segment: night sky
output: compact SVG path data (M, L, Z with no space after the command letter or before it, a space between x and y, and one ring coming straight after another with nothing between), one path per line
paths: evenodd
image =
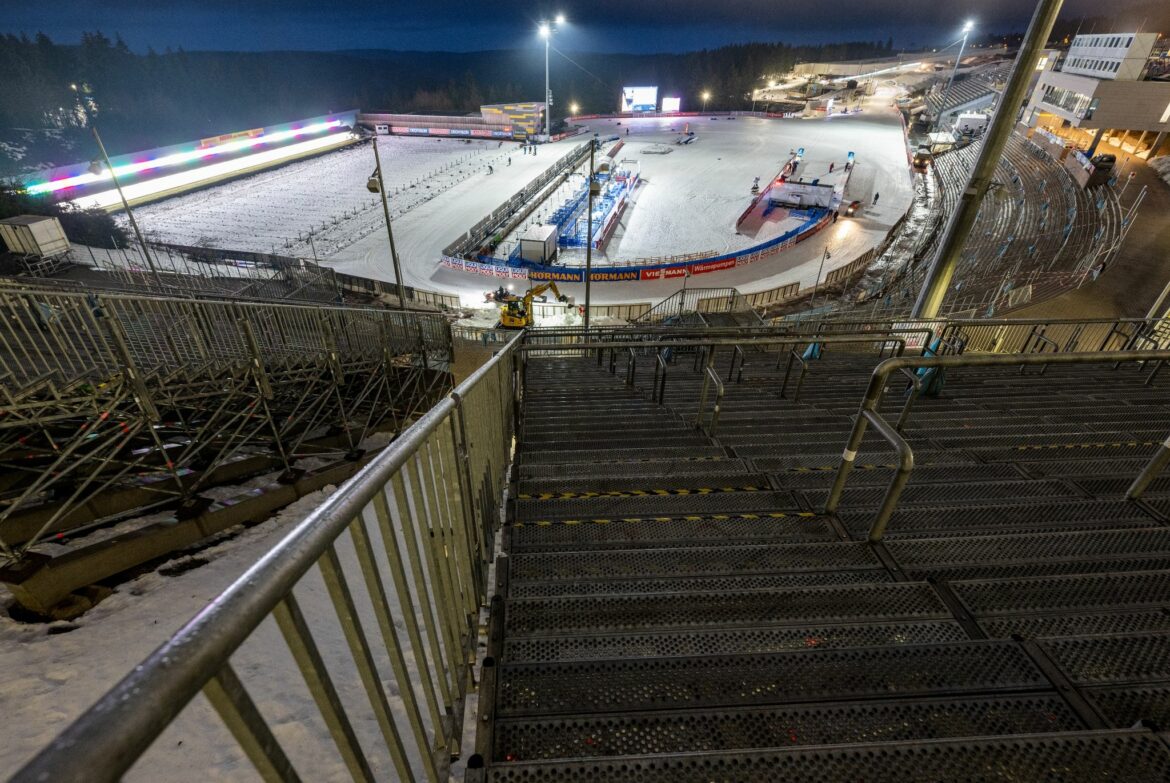
M32 34L41 30L58 42L75 42L83 31L99 29L112 37L116 32L136 51L182 47L191 50L335 50L360 48L469 51L534 46L533 30L540 17L564 11L572 27L558 35L557 46L567 51L684 51L750 41L812 43L893 38L898 48L945 45L955 38L964 18L976 18L982 34L1024 30L1033 8L1030 0L863 0L795 3L782 0L599 0L543 6L542 0L165 0L5 0L0 18L0 31ZM1065 0L1063 18L1103 12L1100 0ZM1109 4L1111 15L1128 2Z

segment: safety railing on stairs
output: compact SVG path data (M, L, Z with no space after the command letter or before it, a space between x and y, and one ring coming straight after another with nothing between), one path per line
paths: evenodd
M12 778L16 783L118 780L201 692L259 773L265 780L380 779L447 781L449 762L460 746L464 701L471 684L478 625L514 427L513 359L518 337L413 425L357 475L342 486L209 605L139 665ZM297 675L311 696L312 712L296 718L325 725L334 746L306 747L306 734L293 747L279 738L272 717L290 713ZM318 633L339 624L353 663L342 680L336 673L336 655L323 656ZM286 648L268 636L258 664L242 648L271 617ZM253 676L285 659L296 663L280 673L277 691L259 697ZM326 598L303 585L313 569L325 581ZM148 770L153 779L169 779L167 768Z
M914 467L913 449L899 431L908 418L912 397L903 409L897 428L889 424L878 410L891 375L896 372L937 369L1061 365L1110 364L1130 362L1163 362L1170 358L1170 350L1124 350L1111 352L1074 353L974 354L928 357L896 357L885 360L875 368L843 452L833 485L825 504L825 513L834 513L839 508L847 482L868 427L872 426L898 453L898 464L869 529L869 541L881 541ZM1170 460L1169 438L1131 486L1127 497L1136 498Z

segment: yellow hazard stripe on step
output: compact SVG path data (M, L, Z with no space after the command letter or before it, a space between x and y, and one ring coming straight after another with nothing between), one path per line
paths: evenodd
M725 493L766 491L768 487L746 486L733 487L670 488L572 492L552 492L531 494L521 493L516 496L521 500L570 500L574 499L673 496L708 495Z
M1084 448L1114 448L1159 445L1154 441L1118 441L1114 442L1070 443L1027 445L1016 446L1015 449L1020 451L1033 450L1073 449Z
M781 472L794 473L828 472L838 470L839 465L826 465L822 466L801 466L785 469ZM853 470L866 470L893 469L897 467L895 464L861 464L853 466Z
M815 512L763 512L754 514L714 515L667 517L602 518L557 520L542 520L513 523L512 527L519 528L528 526L547 527L558 525L602 524L651 522L704 521L708 520L721 521L748 521L772 519L810 519L819 517Z

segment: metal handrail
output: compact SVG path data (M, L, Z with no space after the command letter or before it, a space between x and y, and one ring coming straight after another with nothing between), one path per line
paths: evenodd
M636 353L632 347L627 349L628 354L627 358L626 377L626 385L631 387L634 385L634 381L636 374Z
M485 596L491 541L514 424L513 359L519 335L323 503L211 603L109 691L11 779L15 783L118 780L201 690L265 779L296 779L290 762L229 661L265 618L273 615L351 776L371 780L372 774L347 715L357 704L343 703L321 659L293 589L315 564L321 569L336 616L327 622L340 622L371 707L400 778L412 779L411 764L371 654L371 646L387 649L418 757L429 780L446 779L444 765L459 741L463 699L469 681L468 656L477 647L476 620ZM351 577L339 564L336 546L348 530L381 635L376 641L362 626L352 599ZM392 582L410 644L401 644L384 584ZM376 564L369 526L379 530L389 571ZM412 676L404 663L407 645L419 670ZM402 549L410 563L415 593L408 588ZM441 710L434 693L436 681L443 701ZM426 721L417 689L425 694ZM426 645L416 612L424 618Z
M707 365L696 418L696 428L704 429L703 419L709 385L712 381L716 386L716 394L713 403L713 410L709 426L705 428L708 435L713 436L716 429L720 412L722 399L725 391L724 384L713 366Z
M664 396L668 365L660 350L656 355L656 361L655 372L652 390L652 401L656 402L660 405L664 404Z
M779 394L780 398L785 398L790 375L794 361L800 364L801 367L793 399L794 403L799 402L799 394L805 377L808 371L808 364L795 348L790 349L783 382L782 382Z
M728 370L727 381L730 382L735 372L737 356L739 361L739 374L737 382L742 382L743 370L746 362L744 352L740 345L736 345L734 348L731 362Z
M888 487L869 530L869 541L876 542L881 540L914 465L912 449L902 436L877 411L891 374L904 369L923 368L953 368L1053 364L1096 364L1135 361L1164 361L1170 358L1170 350L1132 351L1105 353L1007 354L969 354L939 357L898 357L885 360L875 368L844 450L833 485L825 504L825 513L834 513L838 508L868 425L873 424L878 433L894 446L899 455L899 467ZM1168 438L1130 488L1127 497L1136 498L1170 460L1170 438Z

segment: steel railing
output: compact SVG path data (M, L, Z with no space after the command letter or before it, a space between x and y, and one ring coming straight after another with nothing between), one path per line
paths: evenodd
M339 774L342 767L355 779L447 780L447 763L460 744L464 696L470 686L480 608L486 598L486 578L514 427L513 361L517 338L426 414L295 528L209 605L139 665L13 777L12 781L117 781L201 691L262 777L269 780L321 779ZM296 769L316 762L320 749L284 746L273 731L271 703L262 715L250 686L252 669L233 660L267 618L273 618L315 705L315 715L328 729L336 752L334 773ZM340 625L360 688L339 688L314 639L314 628ZM329 601L300 603L303 579L315 567L326 585ZM277 714L293 683L287 682L272 696ZM391 768L373 770L369 758L388 755ZM359 721L377 731L354 733ZM276 650L264 649L265 663L276 658ZM387 655L391 676L378 667ZM167 770L157 770L155 779L168 779Z
M897 372L930 369L1005 367L1059 364L1117 364L1127 362L1163 362L1170 358L1170 350L1123 350L1111 352L1076 353L1042 352L1023 354L970 354L930 357L896 357L884 360L875 368L843 452L833 485L825 505L825 513L835 513L840 506L846 485L868 426L872 426L898 453L898 466L889 484L870 527L869 540L873 542L881 541L914 466L913 450L899 431L909 416L910 399L903 409L898 428L892 427L878 411L891 375ZM1136 498L1170 460L1170 446L1163 444L1130 488L1127 498Z

